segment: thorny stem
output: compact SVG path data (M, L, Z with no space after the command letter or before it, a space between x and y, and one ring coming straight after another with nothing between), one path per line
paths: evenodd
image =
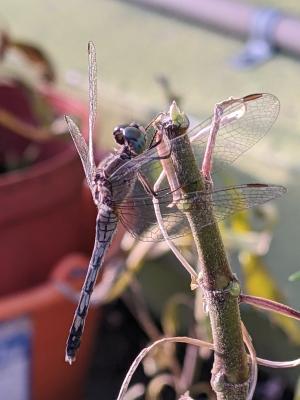
M191 208L185 211L196 245L202 268L202 286L208 307L212 330L215 352L215 358L211 382L219 400L242 400L247 398L249 375L249 368L242 335L239 309L238 294L231 290L232 286L237 286L236 280L230 268L218 227L215 221L211 205L208 201L203 210ZM198 169L188 137L186 135L181 137L180 146L176 146L178 139L172 148L171 163L174 168L168 168L167 179L172 172L177 177L173 180L179 184L181 196L184 196L190 192L201 191L205 190L205 183ZM168 114L161 118L161 128L169 139L179 136L183 133L180 124L186 117L178 108L174 102ZM208 219L211 223L203 228L203 221ZM186 182L187 170L189 175L190 183ZM176 205L176 195L173 201ZM170 119L172 124L170 128Z

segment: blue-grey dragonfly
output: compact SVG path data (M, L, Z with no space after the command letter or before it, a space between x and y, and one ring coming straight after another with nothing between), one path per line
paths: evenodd
M74 360L79 347L92 292L106 252L116 231L118 222L121 221L128 231L141 240L152 241L163 240L153 209L153 195L158 200L164 227L170 239L190 233L190 228L184 211L179 202L201 211L202 218L205 213L203 206L208 200L214 211L214 218L220 220L235 212L258 205L282 195L285 191L284 187L276 185L248 184L217 189L213 188L187 194L180 199L179 188L170 187L168 179L163 180L158 191L154 192L152 188L162 171L162 163L170 157L174 146L179 147L183 140L189 139L193 144L196 159L199 164L202 160L212 124L212 117L188 131L187 125L181 135L169 140L164 152L159 151L162 132L158 132L157 121L161 120L159 116L152 121L146 129L135 123L117 126L113 133L115 141L120 145L119 149L105 159L99 166L95 165L93 150L93 133L96 116L97 81L96 74L96 54L94 46L90 41L88 48L89 62L89 125L88 144L84 139L79 129L70 117L66 117L68 127L82 162L88 184L98 211L96 222L96 230L94 247L84 283L67 342L66 353L66 361L71 364ZM238 99L226 108L221 120L214 148L213 170L231 163L263 137L274 123L279 111L279 100L271 94L257 94ZM214 222L209 218L203 218L203 227ZM190 181L190 173L186 170L186 184ZM177 190L176 201L174 205L174 194Z

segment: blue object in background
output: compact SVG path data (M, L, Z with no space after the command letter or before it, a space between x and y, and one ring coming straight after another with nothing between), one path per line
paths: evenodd
M29 400L30 396L31 357L30 356L31 352L32 330L30 320L22 317L18 319L0 323L0 395L1 399L18 400Z

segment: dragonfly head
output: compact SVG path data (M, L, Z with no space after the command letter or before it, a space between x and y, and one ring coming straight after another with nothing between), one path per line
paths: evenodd
M120 125L116 127L113 132L114 137L116 142L121 145L127 145L132 153L135 155L141 154L145 150L146 144L146 134L145 130L142 126L135 123L132 123L128 125Z

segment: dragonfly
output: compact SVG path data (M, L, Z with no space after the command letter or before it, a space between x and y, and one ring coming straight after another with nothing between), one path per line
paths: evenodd
M174 147L179 148L187 138L193 143L196 162L200 164L203 158L213 122L213 116L190 130L187 123L178 137L169 138L164 151L159 150L164 134L164 129L168 128L159 123L168 113L161 113L145 128L135 122L117 126L113 132L113 137L119 147L97 166L94 159L93 136L96 118L97 98L97 76L96 51L93 42L88 43L89 75L89 122L88 141L86 141L77 126L70 117L66 115L66 121L76 148L81 159L87 182L92 194L93 200L98 210L94 246L84 282L67 341L65 360L71 364L76 358L76 353L79 348L92 292L107 251L112 241L120 221L135 238L147 241L157 241L164 240L153 209L153 195L158 202L165 230L170 238L174 238L191 233L185 212L186 206L201 211L201 215L205 217L205 205L208 201L213 209L214 218L203 218L202 225L204 227L231 214L266 202L282 195L286 190L282 185L248 184L215 189L211 184L209 189L181 194L180 189L191 181L188 170L178 188L171 187L167 178L163 179L157 191L152 190L163 169L163 162L171 158ZM279 101L274 95L264 93L242 97L233 102L225 109L220 122L214 145L213 171L233 162L267 133L276 119L279 112ZM174 204L174 193L176 193L176 201Z

